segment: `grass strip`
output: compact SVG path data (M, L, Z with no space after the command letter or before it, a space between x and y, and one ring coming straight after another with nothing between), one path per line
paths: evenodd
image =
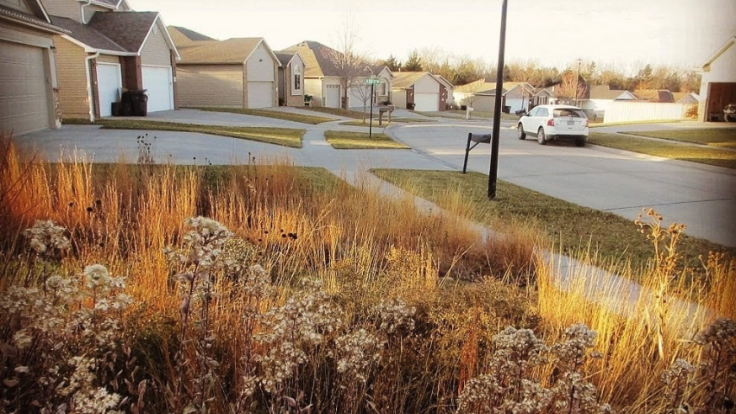
M699 144L720 147L736 148L736 128L695 128L693 129L682 129L664 130L631 132L625 132L625 134L664 139L680 142L694 143Z
M146 130L169 131L199 133L236 138L296 148L302 148L302 137L306 131L301 129L254 127L244 127L209 125L177 123L143 120L115 119L104 119L98 121L95 125L102 125L103 129Z
M694 162L703 164L734 169L736 168L736 152L714 148L698 147L664 142L618 134L591 132L588 139L589 144L597 145L671 159Z
M322 113L334 115L344 117L358 119L363 119L364 115L362 111L353 110L337 108L319 107L312 107L308 107L300 108L307 110ZM366 111L366 115L369 113Z
M190 109L193 109L212 112L219 112L239 114L263 117L271 118L295 122L315 125L327 122L335 121L331 118L321 117L285 112L261 109L226 108L210 107L194 107Z
M651 124L674 123L678 123L682 120L646 120L644 121L637 121L615 122L608 123L604 122L597 123L592 121L589 125L589 128L598 128L614 126L634 125L643 124Z
M593 252L597 252L597 259L592 261L598 264L613 261L617 263L628 260L635 266L644 266L653 256L652 245L633 222L617 215L581 206L503 181L497 181L497 198L490 202L487 197L488 176L478 173L469 173L464 175L460 172L387 169L373 169L373 173L383 179L449 210L458 203L471 212L471 219L495 228L511 225L535 225L563 254L573 254L589 244ZM709 251L717 251L736 256L736 249L685 235L678 250L690 265L698 266L700 254L706 259Z
M336 131L325 131L325 139L336 149L408 149L408 147L395 141L388 136L382 133L373 133L370 139L368 133L360 132Z

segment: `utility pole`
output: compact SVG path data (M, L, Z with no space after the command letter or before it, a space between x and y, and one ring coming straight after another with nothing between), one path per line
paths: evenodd
M576 79L575 100L575 106L579 108L578 95L578 91L580 80L580 70L582 61L581 59L577 59L578 68L577 73Z
M372 139L372 131L373 111L373 101L374 87L375 83L371 82L370 87L371 85L371 91L369 103L370 105L370 110L369 129L369 139Z
M498 159L500 132L500 125L503 84L503 74L504 66L505 44L507 5L508 0L503 0L502 8L500 38L497 77L494 113L491 147L491 154L488 189L488 198L492 200L496 198L496 190L498 170Z

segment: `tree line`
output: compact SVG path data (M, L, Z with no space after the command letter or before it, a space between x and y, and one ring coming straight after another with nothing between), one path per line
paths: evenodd
M675 92L700 92L700 76L695 70L663 65L638 64L633 70L626 70L614 64L599 64L594 61L571 62L564 68L542 65L533 60L512 62L504 66L504 81L513 82L527 82L538 88L561 84L572 78L579 78L581 83L587 86L608 85L612 89L633 91L639 89L665 89ZM402 62L392 55L387 58L376 62L387 66L393 71L427 71L444 77L456 86L467 84L485 77L490 81L495 81L497 69L494 65L489 65L481 59L454 55L438 49L425 48L412 51L406 60Z

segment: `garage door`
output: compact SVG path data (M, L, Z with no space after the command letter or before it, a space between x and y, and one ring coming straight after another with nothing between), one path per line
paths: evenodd
M255 108L264 108L273 107L274 98L273 82L248 82L248 108L254 109Z
M49 127L49 98L44 68L43 49L35 47L0 41L0 131L13 132L18 135L44 129Z
M420 111L433 112L439 110L439 93L417 93L414 98L415 106L415 111Z
M101 63L97 63L97 73L98 91L100 110L100 116L103 117L111 116L112 113L111 108L113 102L119 101L119 96L122 86L120 65Z
M341 108L340 101L340 85L326 85L325 92L325 102L324 106L331 108Z
M371 91L370 86L352 86L350 90L348 97L349 101L349 107L354 108L363 108L364 105L368 106L370 103L370 99Z
M172 72L171 67L162 67L142 66L143 88L147 91L148 101L147 108L148 112L152 112L170 110L174 109L173 96L173 91Z

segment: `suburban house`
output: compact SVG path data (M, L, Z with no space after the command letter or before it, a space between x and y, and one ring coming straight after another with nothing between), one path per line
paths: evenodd
M297 107L305 105L304 94L304 80L305 64L298 52L275 52L280 64L278 71L278 100L279 106L284 106Z
M42 0L54 24L67 30L54 38L61 110L64 118L78 118L93 121L97 118L112 115L112 102L120 101L122 89L135 90L145 89L148 97L147 110L151 112L175 109L176 83L176 61L180 56L158 12L132 12L125 0Z
M585 111L589 118L603 117L607 108L615 101L632 101L637 100L637 96L626 90L612 90L609 85L597 85L589 88L584 95L584 98L579 100L579 107Z
M451 82L444 77L440 75L434 75L437 80L445 87L446 96L445 101L447 107L455 105L454 95L454 91L455 87Z
M676 103L685 104L695 104L697 105L700 101L700 97L696 94L692 92L674 92L673 95Z
M56 99L57 83L53 37L66 32L62 29L54 26L50 17L39 0L0 0L0 134L13 134L18 135L59 126L60 115L57 110Z
M341 108L344 99L347 107L361 107L370 101L369 87L365 86L365 80L370 77L378 78L378 84L374 85L373 104L392 100L391 94L393 75L386 67L374 67L367 64L360 70L349 69L347 73L339 68L341 53L316 41L304 41L286 49L281 52L298 52L306 67L304 73L304 84L305 94L311 97L310 105L337 108ZM346 82L349 77L350 81Z
M701 65L700 70L702 76L701 83L699 109L699 119L703 121L723 121L723 108L730 103L736 102L736 35L729 38L720 48Z
M675 103L676 101L674 94L670 91L666 89L641 89L637 90L634 90L633 93L639 100L657 103Z
M444 84L436 77L429 72L397 72L395 76L393 84L393 104L398 108L412 109L423 112L434 112L446 109L446 104L448 91Z
M462 105L470 106L476 110L492 112L495 106L496 84L485 79L480 79L468 84L455 88L455 100ZM530 104L539 105L541 101L542 95L536 102L534 98L537 92L531 84L524 82L503 82L502 108L505 112L514 113L521 111L528 111Z
M554 93L552 88L543 88L536 90L532 97L532 103L531 107L527 109L527 111L532 108L539 105L544 105L551 104L554 99Z
M263 38L234 38L215 42L203 40L201 45L181 48L181 60L178 64L178 105L183 106L212 106L246 108L263 108L276 106L278 102L278 76L279 60Z

